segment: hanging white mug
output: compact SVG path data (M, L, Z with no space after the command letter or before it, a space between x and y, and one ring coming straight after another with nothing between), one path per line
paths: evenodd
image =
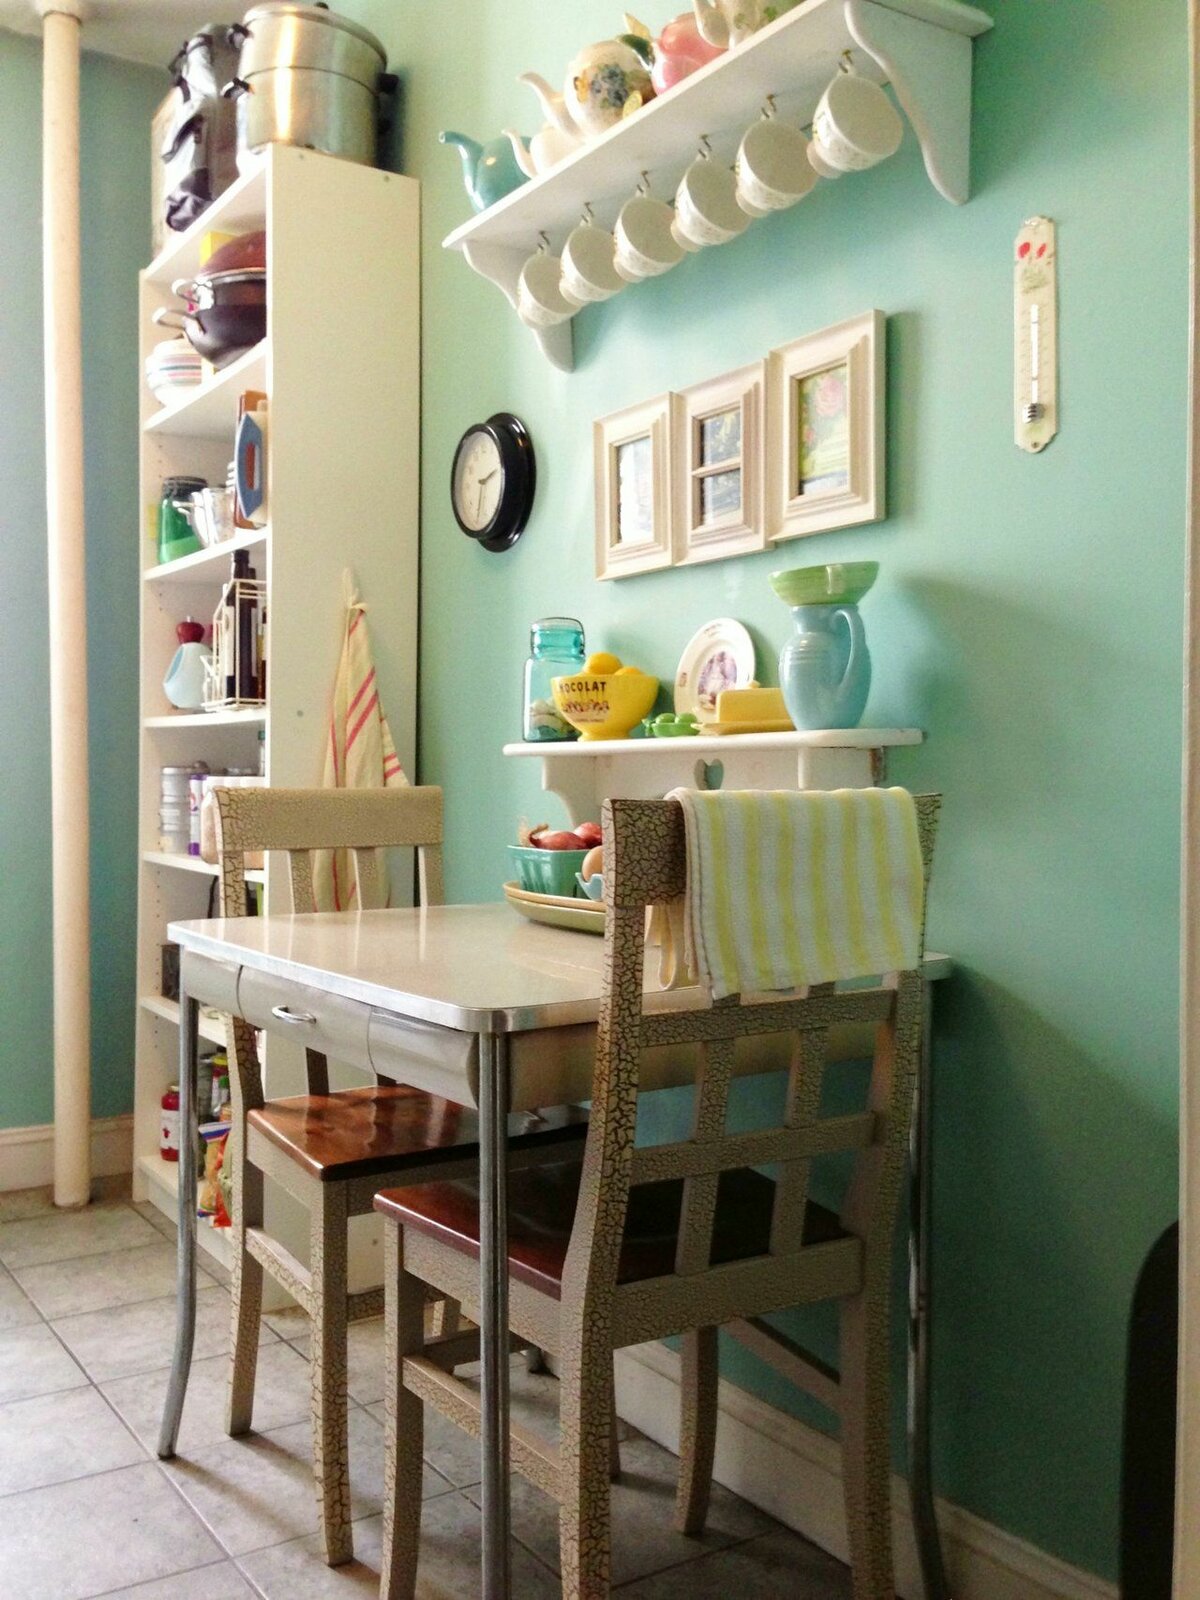
M708 141L703 139L699 154L684 173L676 192L674 235L678 243L689 251L730 242L749 226L749 216L737 203L737 184L732 169L713 157Z
M619 213L614 230L615 244L614 267L619 276L629 283L666 273L682 259L683 249L673 234L674 213L670 205L650 194L647 176L644 172L635 195L626 202Z
M903 124L898 112L880 85L855 73L847 51L840 64L838 72L823 94L813 118L809 162L821 176L835 177L847 172L865 170L894 154L903 138Z
M577 306L606 300L621 290L626 284L614 263L617 245L613 235L594 221L589 207L585 207L581 221L568 237L564 245L561 261L561 292L568 301Z
M561 262L559 257L550 252L548 242L544 238L537 252L530 256L522 269L518 283L518 315L527 326L537 328L554 326L569 319L579 309L565 298L561 289Z
M815 185L816 174L808 159L808 141L798 127L776 117L773 102L769 100L761 119L747 130L740 144L735 164L737 203L748 215L757 217L790 207L808 194Z

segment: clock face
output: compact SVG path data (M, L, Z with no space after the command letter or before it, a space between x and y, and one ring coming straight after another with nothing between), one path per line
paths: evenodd
M488 432L481 430L470 431L460 446L455 464L452 487L454 506L460 521L472 533L480 533L492 522L499 506L504 485L504 471L498 444Z
M452 508L460 529L490 552L500 552L514 545L526 525L535 492L536 471L532 441L521 420L510 414L498 412L484 422L471 425L462 436L456 451L451 473Z

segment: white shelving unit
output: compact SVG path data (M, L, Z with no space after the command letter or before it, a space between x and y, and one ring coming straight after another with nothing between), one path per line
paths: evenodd
M206 915L216 871L198 859L159 850L158 814L161 767L202 758L213 768L256 767L262 734L269 783L305 787L321 782L329 696L341 641L344 571L349 567L370 610L378 682L401 759L410 771L414 763L419 475L419 189L414 180L278 145L185 233L174 238L140 277L141 358L164 334L151 320L155 308L172 301L170 283L199 271L204 236L266 227L268 238L268 338L166 409L142 386L141 497L148 523L164 477L187 473L223 483L232 453L238 398L248 388L268 393L271 423L267 455L270 528L243 531L217 547L160 565L148 539L141 567L140 663L139 873L134 1192L174 1214L178 1170L158 1156L159 1101L178 1073L178 1005L161 994L161 946L169 920ZM175 627L186 615L208 624L239 547L267 584L269 701L265 711L173 712L160 685L176 645ZM296 1056L272 1040L266 1059L269 1093L300 1087ZM247 879L265 883L268 910L287 906L286 884L272 863ZM216 1230L201 1229L201 1240L220 1257L224 1240ZM219 1022L203 1018L202 1037L223 1045Z
M925 735L918 729L854 729L846 730L611 740L522 742L503 746L504 756L538 759L542 767L542 788L561 797L573 824L597 819L604 798L658 798L674 787L744 789L827 789L866 786L880 781L887 748L921 744Z
M551 170L525 184L448 235L443 248L459 250L474 270L498 286L515 309L517 282L522 266L545 232L557 250L588 203L598 220L609 226L646 171L655 195L670 200L703 135L718 157L731 161L745 128L755 119L767 95L774 95L779 113L806 127L845 50L852 51L856 70L880 82L889 82L921 148L930 182L948 201L961 204L969 198L972 40L994 25L986 12L956 0L802 0L801 4L580 149ZM573 366L572 323L534 332L547 359L568 372Z

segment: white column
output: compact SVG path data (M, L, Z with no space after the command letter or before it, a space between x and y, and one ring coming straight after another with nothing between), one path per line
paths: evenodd
M43 23L44 326L52 802L55 1176L54 1203L65 1208L87 1204L90 1186L90 1005L88 755L80 235L80 106L81 0L37 0Z

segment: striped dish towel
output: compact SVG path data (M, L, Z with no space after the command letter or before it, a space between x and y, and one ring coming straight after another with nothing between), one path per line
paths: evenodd
M322 787L355 789L408 786L380 700L366 621L366 611L347 573L344 577L346 605L345 631L330 708L329 734ZM349 850L314 851L313 877L316 906L320 911L353 909L358 905L357 884ZM384 900L388 900L386 858L380 858Z
M683 916L684 964L717 1000L730 995L793 990L820 983L913 968L918 964L923 923L924 884L915 803L907 790L865 788L833 791L672 791L684 810L688 858L688 888Z

